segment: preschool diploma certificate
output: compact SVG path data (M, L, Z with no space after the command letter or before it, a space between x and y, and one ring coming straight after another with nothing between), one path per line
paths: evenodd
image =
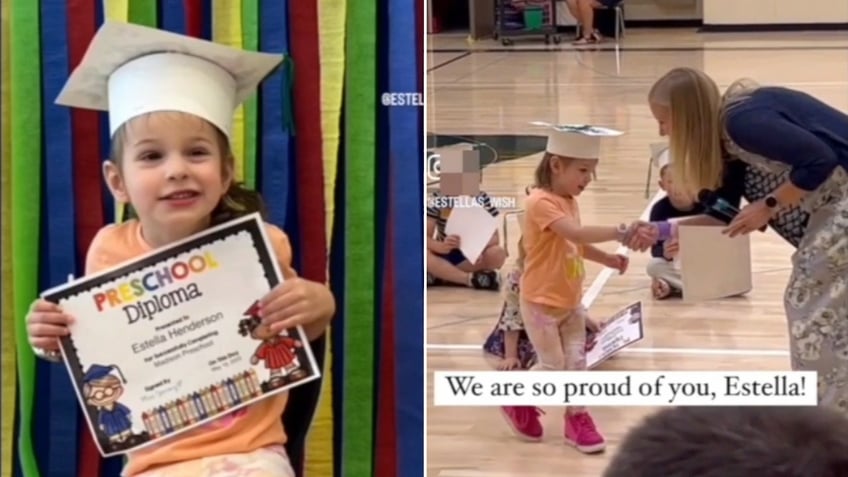
M102 455L108 456L135 450L225 416L253 402L319 378L319 370L302 328L273 333L258 317L256 303L283 279L259 215L252 215L219 226L109 270L48 290L41 297L57 303L76 320L69 335L61 340L61 349L85 416Z
M643 339L644 335L641 302L635 302L622 309L601 324L601 330L595 334L587 334L586 360L588 369L593 369L625 348Z

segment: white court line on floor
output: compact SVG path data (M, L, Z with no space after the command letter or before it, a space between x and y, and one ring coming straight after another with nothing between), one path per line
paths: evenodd
M664 348L634 347L622 349L619 353L626 354L664 354L697 355L738 356L761 357L784 357L789 356L789 352L784 350L750 349L729 349L697 348ZM482 352L482 345L462 344L426 344L428 351L439 351Z

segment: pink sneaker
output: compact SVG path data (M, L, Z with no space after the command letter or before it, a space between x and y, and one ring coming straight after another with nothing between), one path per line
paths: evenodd
M570 415L566 414L564 421L564 433L566 443L575 447L578 451L589 454L601 452L605 450L605 441L597 429L589 413L584 411Z
M544 412L540 409L535 407L523 406L504 406L500 408L505 419L517 436L532 441L537 441L541 440L543 433L543 428L538 417Z

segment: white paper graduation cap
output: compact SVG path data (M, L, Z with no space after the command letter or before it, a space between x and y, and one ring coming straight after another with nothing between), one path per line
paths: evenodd
M582 159L599 159L601 142L604 138L623 135L623 132L603 127L587 125L555 125L543 122L532 122L531 124L550 128L546 151L561 156Z
M244 51L208 41L129 23L105 22L94 37L81 63L73 72L56 100L56 104L87 109L109 111L110 136L123 124L136 116L157 111L173 111L189 113L205 119L230 137L234 112L238 105L255 92L258 84L281 63L283 55Z

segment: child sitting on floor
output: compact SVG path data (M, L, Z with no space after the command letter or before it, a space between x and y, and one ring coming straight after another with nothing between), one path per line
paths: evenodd
M660 299L682 296L682 276L680 270L676 268L673 259L677 252L678 247L677 240L673 238L665 241L657 241L651 249L652 257L647 266L647 273L652 279L651 287L653 298ZM670 169L668 149L659 156L660 176L659 187L668 194L654 204L650 212L650 222L659 222L677 218L699 215L703 213L703 207L675 188L673 183Z
M453 208L442 206L449 203L440 192L433 192L428 199L427 216L427 286L443 285L447 283L479 289L497 291L500 287L500 279L498 270L503 266L507 253L499 243L498 233L494 233L478 259L473 263L466 258L460 249L459 236L447 235L445 228ZM499 212L485 192L481 191L475 199L480 203L495 217Z

